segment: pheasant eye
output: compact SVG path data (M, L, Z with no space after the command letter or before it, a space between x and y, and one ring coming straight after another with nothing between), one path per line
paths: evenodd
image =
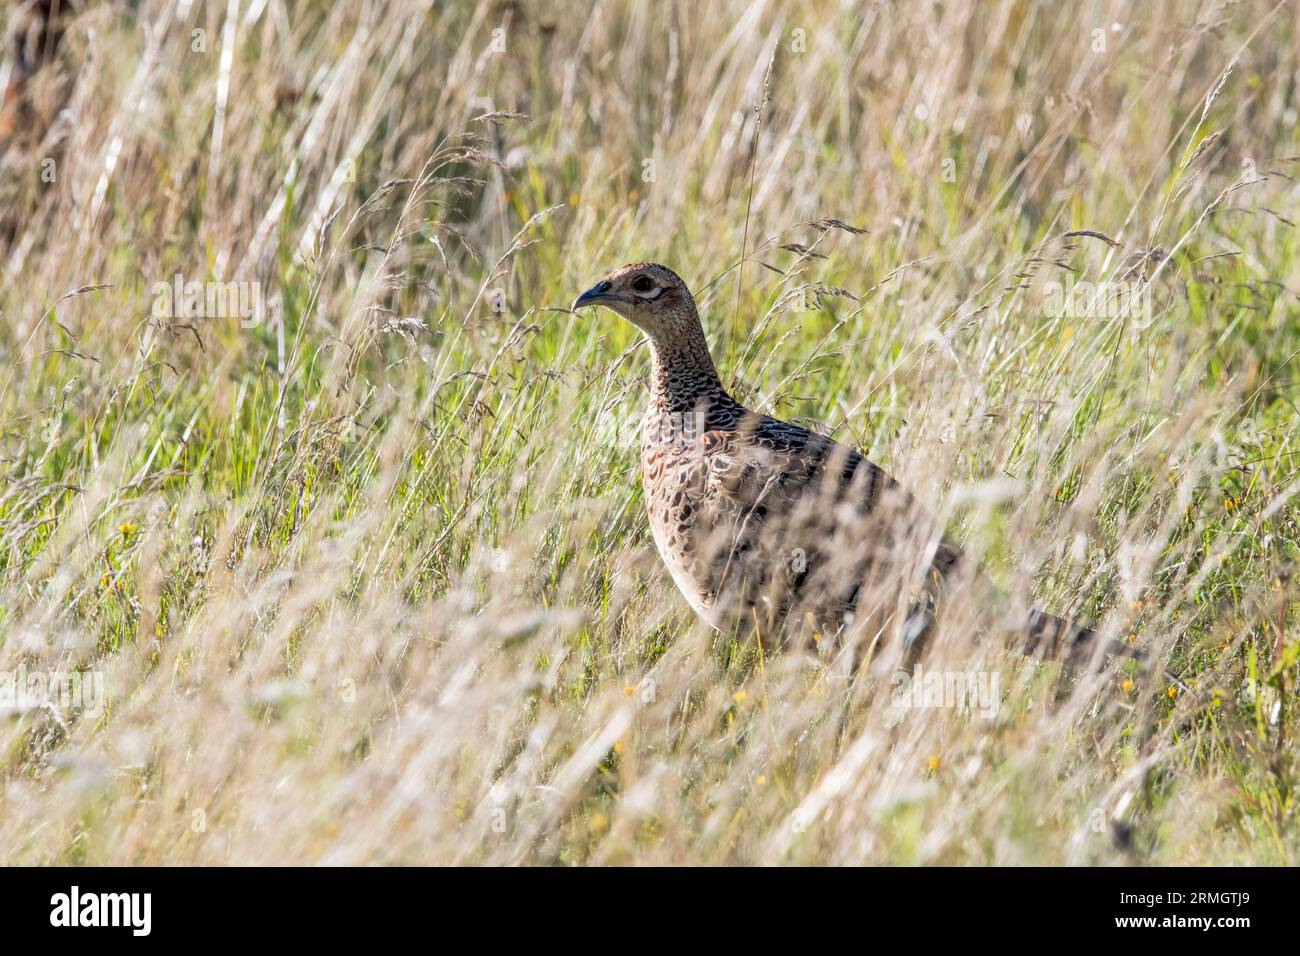
M633 281L631 286L634 291L643 292L648 292L653 288L653 284L649 278L645 276L639 276Z

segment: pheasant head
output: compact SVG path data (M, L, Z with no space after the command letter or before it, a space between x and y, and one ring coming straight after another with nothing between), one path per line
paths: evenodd
M689 404L721 390L694 299L684 281L668 267L653 263L636 263L621 267L581 295L573 304L573 310L590 305L599 305L613 310L645 333L652 350L655 395L673 405Z
M642 330L653 341L670 338L699 325L698 313L691 293L681 278L666 266L650 263L636 263L621 267L579 297L574 304L575 309L588 305L602 305L618 313Z

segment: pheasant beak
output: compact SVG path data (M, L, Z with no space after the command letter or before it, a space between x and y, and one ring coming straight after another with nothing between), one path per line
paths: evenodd
M574 301L571 309L575 311L583 306L599 304L612 298L608 293L611 287L611 281L604 280L583 293Z

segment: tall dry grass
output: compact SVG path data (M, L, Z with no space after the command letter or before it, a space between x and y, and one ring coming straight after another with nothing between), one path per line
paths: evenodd
M31 109L0 155L0 354L0 673L102 673L103 711L28 701L0 722L0 858L11 863L1275 863L1295 860L1296 460L1298 35L1290 3L695 4L142 2L85 3L27 93ZM959 707L896 708L890 680L855 672L835 647L758 656L749 634L715 635L695 622L653 554L642 509L635 435L648 358L635 333L610 316L568 313L573 296L613 266L642 258L669 263L696 289L717 359L742 400L783 417L819 421L912 486L1018 602L1075 614L1145 649L1148 660L1071 676L945 621L925 668L999 676L996 714ZM247 283L264 309L254 318L156 314L156 287L181 281ZM1148 298L1139 314L1051 304L1066 283L1125 282Z

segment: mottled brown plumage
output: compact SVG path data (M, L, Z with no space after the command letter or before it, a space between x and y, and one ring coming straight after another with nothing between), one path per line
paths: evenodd
M929 630L938 593L963 565L960 549L940 537L933 520L896 481L855 450L799 426L745 409L724 389L712 361L693 297L680 277L661 264L639 263L622 267L578 298L573 307L603 304L645 332L652 351L652 398L643 422L642 469L646 503L654 541L674 581L695 611L716 629L752 624L768 639L791 623L830 633L865 618L878 634L895 621L905 640L914 641ZM1036 611L1024 627L1034 643L1078 643L1092 633ZM977 568L964 569L982 581Z

